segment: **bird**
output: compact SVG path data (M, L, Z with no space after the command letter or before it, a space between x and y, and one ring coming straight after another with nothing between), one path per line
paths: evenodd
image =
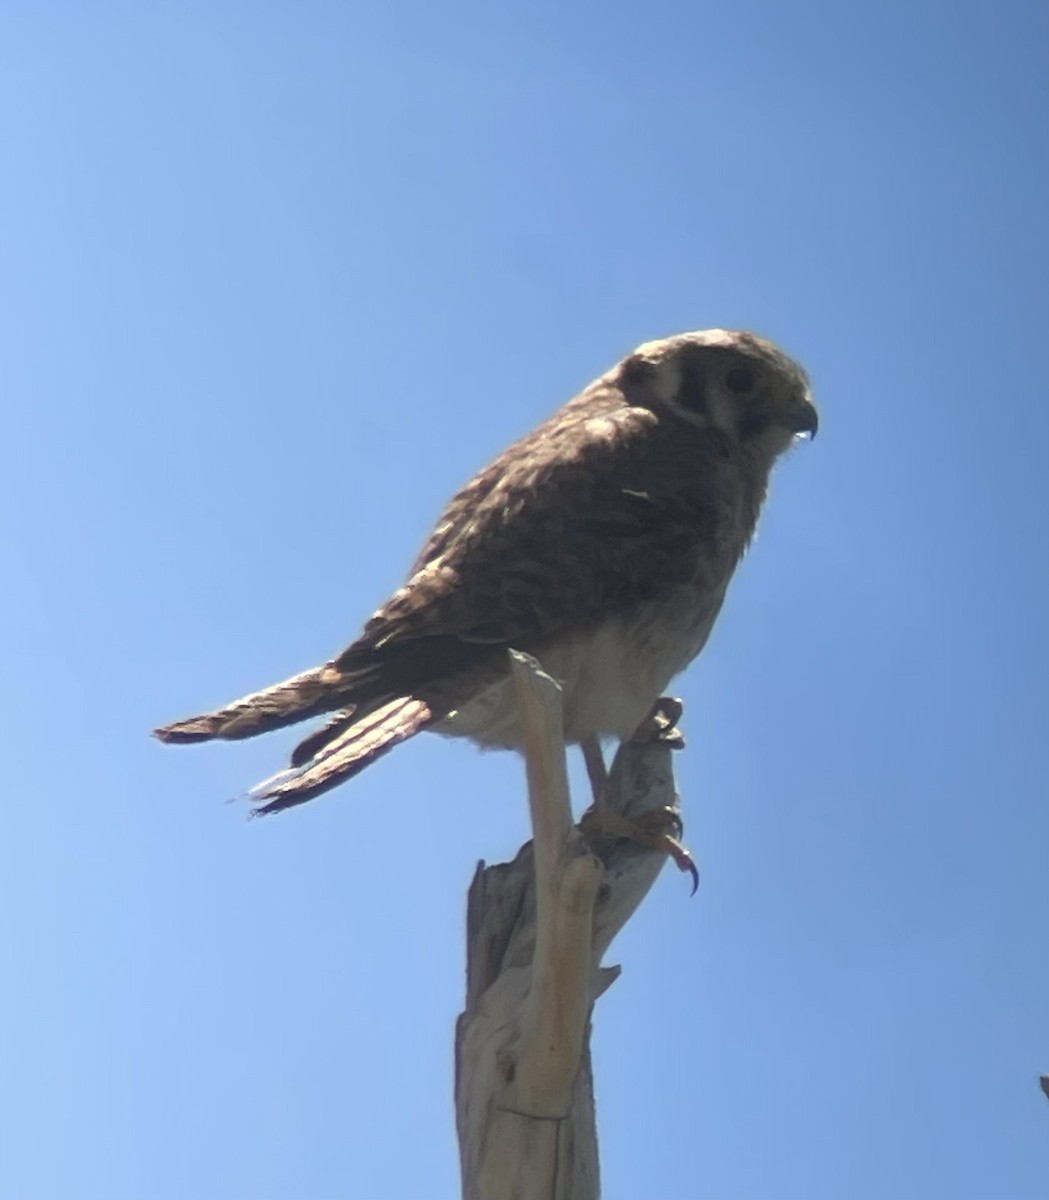
M522 740L507 650L531 654L561 686L565 742L581 746L596 796L603 776L602 738L630 738L669 683L704 649L732 577L753 536L774 463L800 438L817 434L818 416L806 371L774 343L751 332L708 328L642 343L478 473L448 502L401 587L367 620L358 639L323 664L215 710L162 726L153 732L165 744L247 738L313 718L327 718L293 750L289 767L249 792L255 814L266 815L303 803L350 779L401 743L424 731L470 739L483 748L520 749Z

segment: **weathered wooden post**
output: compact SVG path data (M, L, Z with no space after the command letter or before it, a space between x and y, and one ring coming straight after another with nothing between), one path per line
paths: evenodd
M522 719L533 840L522 847L513 862L478 868L469 892L467 924L467 998L456 1032L456 1105L464 1200L598 1200L599 1172L589 1037L593 1002L618 976L619 968L599 965L610 943L643 899L668 855L623 839L592 846L572 821L562 730L560 689L533 658L511 651L513 675ZM635 821L651 811L677 811L670 750L683 744L675 728L681 704L666 699L617 755L610 776L608 802L611 810Z

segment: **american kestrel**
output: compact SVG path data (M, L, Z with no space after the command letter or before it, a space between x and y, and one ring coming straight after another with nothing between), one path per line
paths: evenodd
M592 780L601 773L600 738L630 736L668 684L704 647L731 579L754 531L773 464L799 434L816 434L817 416L804 370L775 345L753 334L714 329L644 343L473 478L447 505L406 581L368 621L360 637L329 662L217 710L156 729L161 741L179 743L248 737L327 713L331 719L294 749L290 768L252 791L258 813L270 813L304 802L348 779L404 740L424 730L472 739L483 747L519 748L520 735L506 652L510 647L532 654L562 686L565 741L582 745Z

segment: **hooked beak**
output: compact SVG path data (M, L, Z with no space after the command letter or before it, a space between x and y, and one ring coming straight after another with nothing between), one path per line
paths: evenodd
M808 433L810 440L814 440L818 429L819 420L817 410L811 401L806 398L800 404L793 414L790 426L792 432L799 435Z

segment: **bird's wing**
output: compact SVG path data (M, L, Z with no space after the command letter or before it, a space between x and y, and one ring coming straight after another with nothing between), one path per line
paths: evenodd
M621 396L570 405L497 459L450 502L410 578L368 622L360 638L326 665L219 710L157 730L165 742L248 736L326 712L343 709L293 753L293 770L254 793L268 812L303 801L347 778L401 741L440 719L506 670L505 649L540 650L544 644L619 614L628 614L662 588L693 580L701 564L699 546L714 539L712 497L694 482L713 472L696 440L659 427L660 418L649 409L627 406Z
M699 544L712 536L712 506L691 480L704 469L693 444L675 449L675 439L657 428L660 418L650 410L621 403L605 411L565 413L505 453L455 497L439 521L433 536L410 579L369 621L361 638L333 662L341 671L434 678L465 665L487 648L529 647L612 615L629 612L659 589L695 577Z

